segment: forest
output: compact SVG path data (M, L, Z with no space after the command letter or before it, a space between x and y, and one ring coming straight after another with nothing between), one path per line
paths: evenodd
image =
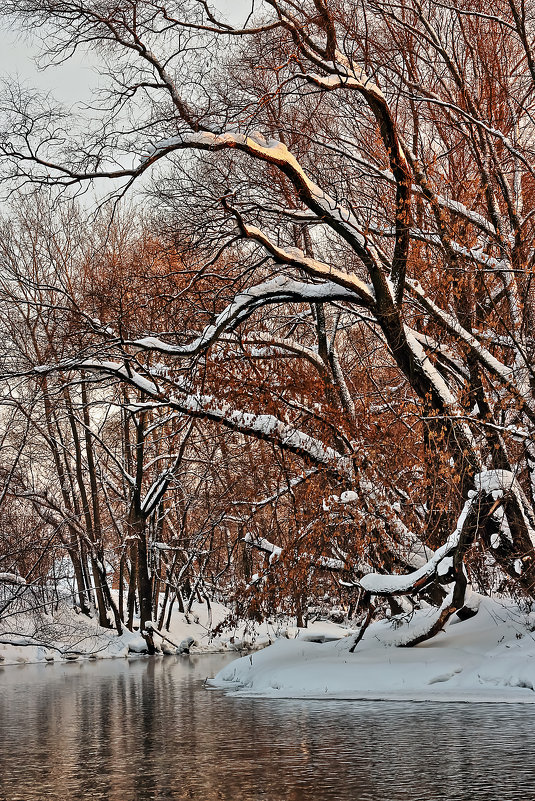
M477 623L480 598L505 599L530 612L535 598L535 122L535 5L527 0L436 0L262 0L236 25L202 0L3 0L0 16L14 31L30 31L39 43L41 65L62 66L81 54L92 62L95 84L91 101L68 106L26 85L5 80L0 93L0 176L4 202L0 225L0 641L19 636L19 620L32 615L28 643L45 637L42 616L64 604L118 634L138 628L151 654L157 648L149 627L168 632L173 613L191 614L193 603L226 605L232 621L295 618L298 628L323 615L353 624L353 651L375 621L390 621L396 646L415 646L439 636L452 617Z

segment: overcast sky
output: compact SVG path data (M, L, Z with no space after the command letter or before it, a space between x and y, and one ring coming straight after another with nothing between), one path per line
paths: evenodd
M64 66L38 71L34 59L38 48L31 45L27 37L17 35L14 31L0 28L0 75L2 79L11 78L18 78L28 86L52 92L56 98L72 104L78 100L88 100L90 95L90 87L97 82L89 59L82 54L76 55ZM213 0L212 5L218 8L220 12L228 20L236 24L242 23L251 7L251 0Z

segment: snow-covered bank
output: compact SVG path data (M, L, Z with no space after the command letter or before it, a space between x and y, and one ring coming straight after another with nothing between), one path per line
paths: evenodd
M90 658L95 659L122 658L138 655L146 650L146 643L137 631L131 632L125 629L120 637L115 630L100 627L96 620L75 613L72 608L64 605L52 614L41 614L37 617L29 613L13 615L0 624L0 666ZM164 641L158 634L154 635L155 646L164 654L180 653L182 644L192 639L193 643L187 649L193 654L231 651L238 652L263 648L278 638L311 638L322 640L343 637L348 630L332 622L316 622L305 630L280 625L241 623L233 628L227 628L215 635L214 630L229 616L229 609L221 604L213 602L208 610L207 604L195 602L188 616L177 611L173 613L169 630L163 630Z
M48 662L66 659L96 658L101 659L126 657L144 652L146 643L137 631L124 630L122 635L118 636L116 630L99 627L97 621L76 613L69 607L60 605L59 609L47 615L17 614L2 623L0 633L0 662L1 666L29 663ZM189 616L177 612L173 614L169 631L161 631L170 642L154 634L155 645L165 653L174 653L176 647L189 638L193 639L192 652L208 652L232 649L237 640L228 632L218 637L212 637L210 626L214 627L228 616L228 609L220 604L214 603L208 611L206 604L195 603ZM243 643L243 631L239 643Z
M476 616L464 621L454 617L434 639L413 648L400 648L393 645L398 633L387 620L371 625L354 653L350 652L354 637L348 636L338 642L312 643L298 639L278 641L268 648L230 663L211 682L214 687L231 689L238 693L263 697L426 700L535 703L535 613L524 613L512 602L484 599ZM425 612L419 612L412 618L411 627L418 627Z

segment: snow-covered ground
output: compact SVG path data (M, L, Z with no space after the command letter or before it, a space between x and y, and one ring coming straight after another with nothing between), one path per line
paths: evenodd
M138 654L146 650L146 643L138 631L130 632L126 628L120 638L114 629L106 629L99 626L97 621L76 613L66 605L51 615L42 615L36 620L36 616L19 614L9 620L8 630L0 631L0 664L5 665L78 658L115 658ZM243 640L244 632L237 632L232 643L232 631L215 638L211 637L209 626L209 614L206 604L195 603L188 618L177 611L173 614L169 631L161 631L170 642L165 642L158 634L154 635L155 644L165 652L172 653L188 638L193 638L195 645L191 646L191 650L197 652L220 650L233 647L239 634ZM213 628L228 615L228 610L220 604L214 603L211 608L211 621ZM135 625L139 626L139 621L135 621Z
M92 658L102 659L134 656L146 650L146 642L137 631L131 632L125 629L120 638L114 629L101 628L96 621L74 612L71 607L63 606L52 615L17 614L0 623L0 665L18 665L26 663L47 662L62 660ZM158 634L154 635L155 646L165 654L176 654L183 650L180 646L192 638L194 643L189 647L190 653L202 653L228 651L242 651L262 648L278 638L313 637L317 639L340 638L346 634L347 630L336 624L328 622L311 624L309 628L301 631L294 627L267 624L257 625L244 622L234 628L228 628L214 636L213 631L229 614L229 610L224 605L213 602L209 611L206 604L195 602L188 616L177 611L173 612L169 631L163 629L162 633L168 640L163 640Z
M309 697L320 698L489 701L535 703L535 612L522 611L513 601L482 599L478 614L466 621L453 617L442 632L433 639L412 648L396 647L412 632L418 631L427 612L417 612L409 623L400 627L387 620L371 625L352 654L355 632L331 622L314 622L306 629L265 624L254 626L245 623L214 636L213 629L228 616L228 608L214 602L209 613L206 604L195 603L189 618L177 611L173 615L169 632L163 631L170 643L155 635L155 643L164 653L175 654L177 646L192 637L191 653L249 650L248 654L230 663L212 681L213 686L244 694L271 697ZM95 622L65 607L53 616L42 615L37 628L35 618L19 616L13 621L12 632L0 632L0 666L77 658L111 658L135 656L146 644L137 631L125 631L119 638L114 630L100 628Z
M477 615L463 622L456 617L432 640L412 648L395 647L401 632L388 621L381 621L371 625L353 654L349 652L355 638L349 635L338 641L321 644L308 642L300 638L279 640L268 648L230 663L211 681L214 687L231 689L240 694L295 698L310 697L319 698L520 702L535 703L535 613L522 612L514 602L483 599ZM418 629L426 612L415 613L410 626Z

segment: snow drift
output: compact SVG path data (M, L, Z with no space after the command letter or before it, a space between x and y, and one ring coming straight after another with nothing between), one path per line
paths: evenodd
M354 653L349 652L355 638L351 634L336 642L314 643L301 640L280 640L265 650L234 661L220 671L211 683L213 687L224 688L243 694L269 697L310 698L471 701L535 703L535 613L523 610L513 602L482 599L478 614L463 622L455 615L435 638L412 648L399 647L400 631L392 621L381 621L370 626ZM427 611L419 611L405 628L409 630L424 624Z

